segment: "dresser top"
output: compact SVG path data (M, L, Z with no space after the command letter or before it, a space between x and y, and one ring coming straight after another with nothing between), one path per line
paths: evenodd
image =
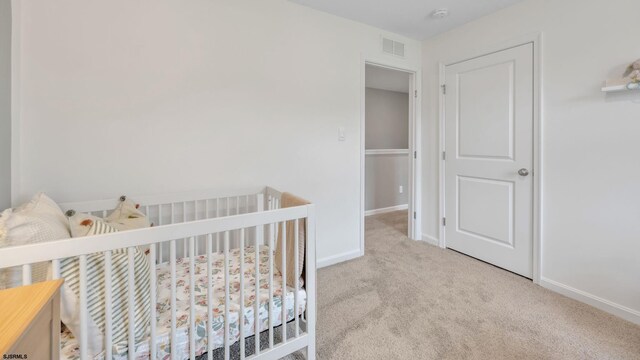
M54 295L63 283L63 280L53 280L32 285L19 287L5 290L0 290L0 335L0 354L5 354L20 337L30 324Z

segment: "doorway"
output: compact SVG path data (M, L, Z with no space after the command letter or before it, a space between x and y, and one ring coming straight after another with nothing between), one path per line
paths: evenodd
M365 218L372 216L380 219L385 217L397 224L396 228L406 236L413 239L421 239L417 229L416 175L417 143L415 137L417 92L415 84L416 72L394 68L367 62L364 67L362 142L363 147L361 159L362 175L362 249L364 253L364 228Z
M535 115L536 93L534 43L528 43L444 66L443 98L444 102L444 149L443 153L444 175L444 208L443 227L446 234L446 247L474 257L528 278L534 278L534 213Z

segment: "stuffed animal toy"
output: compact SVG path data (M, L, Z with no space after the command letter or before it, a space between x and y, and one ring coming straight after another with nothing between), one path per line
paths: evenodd
M624 75L625 77L629 77L632 81L632 82L636 83L640 82L640 59L629 65Z

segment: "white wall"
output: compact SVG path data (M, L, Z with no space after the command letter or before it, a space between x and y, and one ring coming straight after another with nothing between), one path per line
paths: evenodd
M8 0L0 0L0 210L10 207L11 193L11 123L11 28L12 24L11 19L11 2Z
M407 93L370 88L366 88L365 118L366 123L365 130L365 145L366 149L409 149L409 131L408 127L409 121L409 98Z
M366 88L365 115L365 149L408 149L409 132L408 128L409 120L409 98L407 93L371 88ZM408 204L408 154L403 154L366 155L365 166L365 210L373 210ZM367 84L373 74L367 73ZM409 83L408 76L403 74L403 78ZM404 188L401 194L399 186Z
M426 237L438 237L437 169L438 157L438 61L453 60L523 35L543 32L543 81L542 180L543 191L542 266L542 284L640 323L640 169L638 157L640 153L640 94L605 95L599 91L605 79L621 75L625 66L640 56L638 44L633 37L640 32L640 2L625 0L600 1L596 0L529 0L446 33L423 43L423 84L424 88L423 115L423 182L423 231Z
M42 189L61 202L138 193L172 192L208 188L233 188L269 185L304 196L318 205L318 257L320 261L360 255L359 229L360 193L360 128L363 57L401 67L420 68L420 43L388 34L407 43L407 60L384 55L379 47L382 31L281 0L198 0L188 1L162 0L60 1L34 0L22 3L21 20L19 181L13 189L21 200ZM346 142L338 142L338 126L346 128Z
M367 155L365 161L365 211L373 210L404 205L408 205L408 183L409 159L407 154L402 155L394 154L386 154L382 155ZM403 186L403 193L399 192L399 186Z

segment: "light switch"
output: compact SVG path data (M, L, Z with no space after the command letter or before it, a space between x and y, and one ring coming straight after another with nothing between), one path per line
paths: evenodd
M338 141L345 141L345 128L343 127L338 127Z

